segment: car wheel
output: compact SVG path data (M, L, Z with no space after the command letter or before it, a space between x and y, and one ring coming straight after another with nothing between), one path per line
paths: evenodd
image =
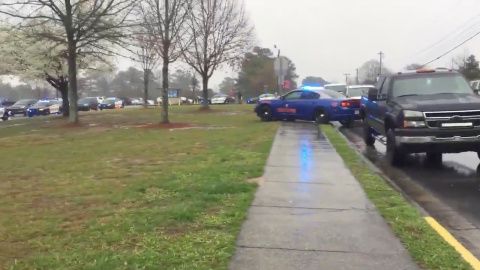
M363 137L364 141L367 146L373 146L375 142L375 136L373 135L373 131L369 124L365 121L363 121Z
M434 152L427 152L426 155L426 159L428 163L438 165L442 163L443 155L442 153Z
M33 114L28 114L28 117L33 117ZM26 118L26 115L25 116Z
M319 124L328 124L329 122L329 116L327 111L323 109L317 109L314 114L315 122Z
M272 116L272 112L270 107L266 106L263 106L259 108L259 112L258 115L261 119L261 121L266 122L271 121L273 117Z
M395 134L393 129L389 129L387 132L387 143L386 157L389 164L393 166L399 166L403 164L405 158L405 154L401 147L397 146L395 140Z
M346 120L342 120L338 121L342 124L342 126L346 128L350 128L352 125L353 121L350 119L344 119Z

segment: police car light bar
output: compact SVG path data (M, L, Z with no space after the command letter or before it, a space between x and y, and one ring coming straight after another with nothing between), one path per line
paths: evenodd
M302 86L301 88L305 90L323 90L324 88L325 87L317 86Z

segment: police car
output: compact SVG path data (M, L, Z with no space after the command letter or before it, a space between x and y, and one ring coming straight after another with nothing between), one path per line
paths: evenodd
M298 120L317 121L315 122L325 124L331 121L338 121L344 126L349 127L354 120L360 120L360 102L356 100L347 98L346 96L334 90L323 89L322 87L311 87L305 86L300 89L294 90L284 95L274 99L260 101L254 109L255 112L262 121L281 120L287 120L291 121Z
M60 108L63 102L59 99L46 99L44 100L40 100L28 109L27 114L30 117L44 115L42 116L53 114L59 114L60 112Z

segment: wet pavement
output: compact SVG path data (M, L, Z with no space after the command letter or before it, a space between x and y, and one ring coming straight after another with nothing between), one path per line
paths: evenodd
M362 138L362 129L359 124L350 129L340 128L340 130L349 140L358 149L411 198L416 202L441 224L478 258L480 258L480 192L475 183L480 180L479 174L477 173L480 161L476 153L444 154L442 165L436 166L427 164L424 154L410 155L405 165L398 168L394 168L388 165L385 160L385 147L377 140L373 149L364 145Z
M345 166L341 158L313 123L282 123L274 142L266 165L262 183L257 192L237 242L237 249L230 266L231 270L282 270L300 269L304 270L315 269L418 269L402 245L368 199L360 185Z

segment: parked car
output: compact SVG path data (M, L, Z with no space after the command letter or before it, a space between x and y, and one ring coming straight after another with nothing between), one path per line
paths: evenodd
M156 100L156 102L158 105L162 105L162 100L163 102L162 97L158 97ZM171 101L172 100L168 99L168 103L170 103L167 105L171 106ZM149 105L151 105L150 102Z
M476 152L480 159L480 96L474 93L471 87L461 74L453 70L435 69L423 69L415 71L401 72L380 77L375 88L369 89L368 97L362 98L362 115L364 119L363 136L366 145L373 146L377 138L386 145L386 157L389 164L394 165L400 165L404 162L406 155L413 153L426 153L427 161L434 163L442 163L443 153Z
M25 117L27 114L27 110L33 105L37 102L37 100L31 99L23 99L18 101L11 106L7 107L5 110L6 113L11 116L15 116L17 114L23 114Z
M213 96L211 99L211 104L226 104L235 103L235 98L224 94L220 94Z
M121 99L116 97L109 97L104 100L114 100L116 106L120 106L122 108L126 107L125 106L125 102Z
M343 94L346 94L347 88L347 84L343 84L343 83L341 84L327 84L323 86L324 89L333 90L339 92Z
M471 81L470 84L475 93L480 94L480 80L473 80L475 81Z
M281 120L300 120L315 121L319 123L325 124L331 121L338 121L344 126L349 127L353 120L360 119L360 102L348 98L337 91L324 89L322 90L312 90L296 89L278 98L269 100L264 100L259 102L254 111L262 121Z
M0 99L0 106L7 107L11 106L17 102L7 99Z
M83 111L98 110L99 108L99 103L97 97L88 97L84 98L81 98L77 103L77 110L79 111Z
M116 108L116 104L119 102L114 99L106 99L104 102L99 105L100 110L107 109L114 109Z
M27 114L30 117L42 115L44 116L52 114L56 114L60 113L60 108L62 104L62 101L51 99L53 100L41 100L36 103L28 109Z
M124 106L127 106L132 105L132 98L124 97L120 97L121 101L122 99L124 103Z

